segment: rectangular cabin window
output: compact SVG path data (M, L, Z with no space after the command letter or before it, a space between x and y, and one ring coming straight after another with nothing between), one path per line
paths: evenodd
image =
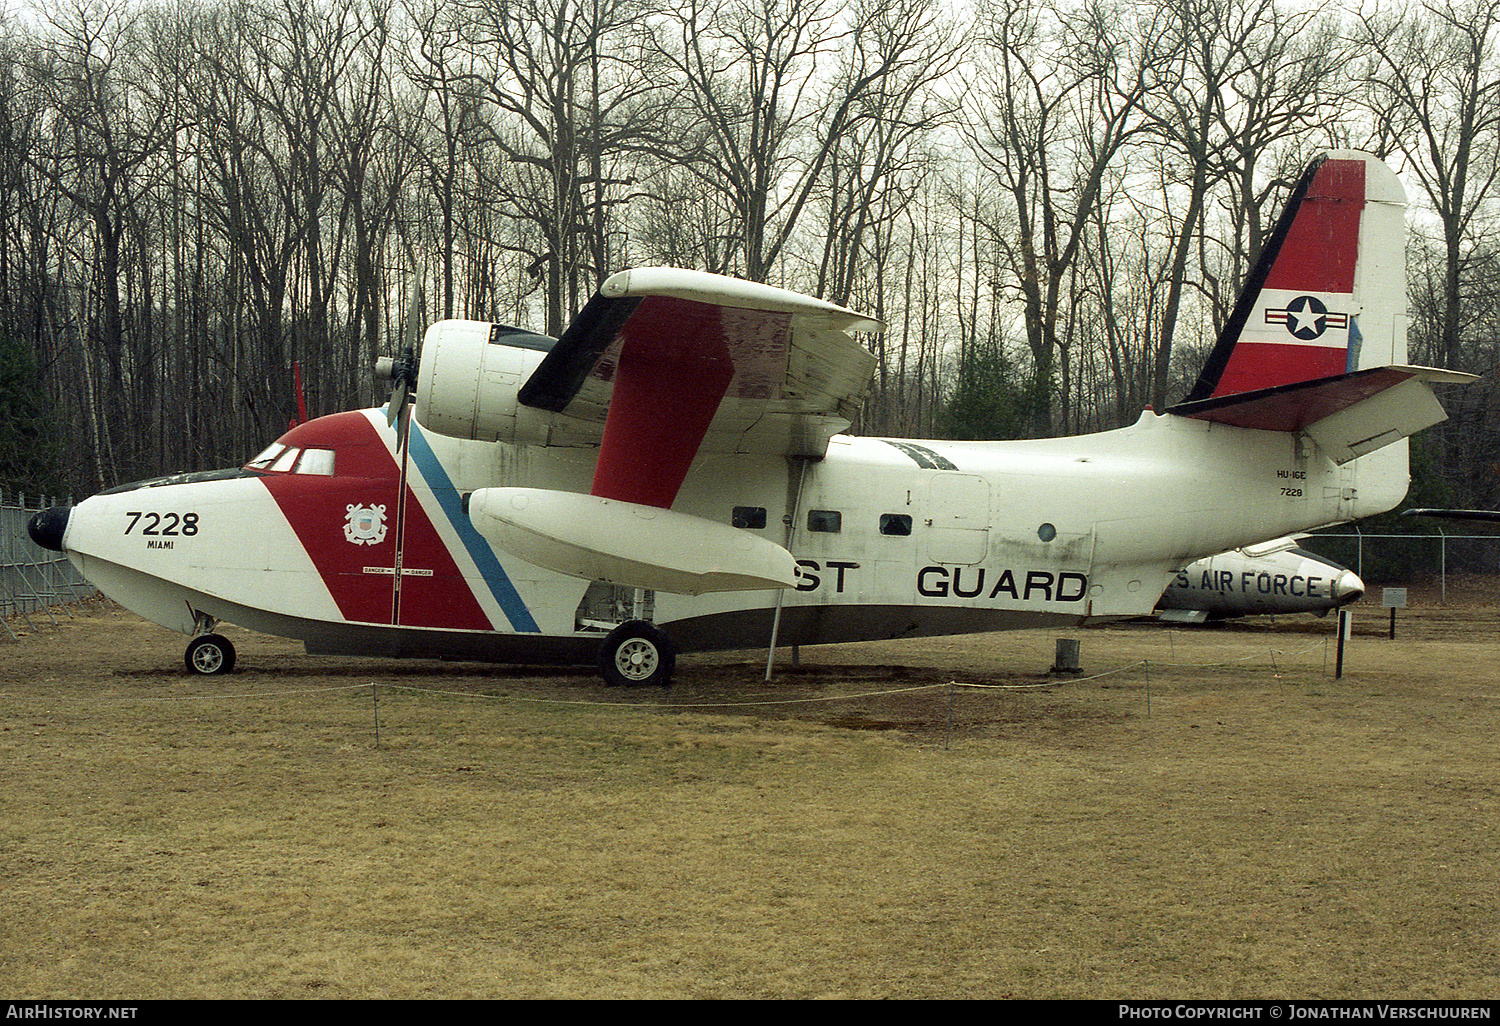
M912 528L912 516L904 514L885 513L879 517L879 530L882 535L891 536L910 536Z
M808 512L807 527L808 531L819 533L839 533L841 529L841 515L840 511L822 510L812 510Z
M767 519L767 510L763 507L735 506L732 512L732 523L734 527L748 529L762 529L766 527Z

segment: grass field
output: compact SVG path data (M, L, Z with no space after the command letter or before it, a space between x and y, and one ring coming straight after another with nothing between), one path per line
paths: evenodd
M1378 611L1360 613L1341 681L1335 679L1332 621L1301 619L1223 629L1110 628L806 649L765 684L762 654L683 657L671 690L608 690L588 675L464 664L309 658L290 643L234 631L241 667L228 679L191 678L181 668L182 639L120 611L87 612L0 646L0 993L9 998L461 997L1488 998L1500 993L1500 774L1500 608L1406 609L1393 642ZM1085 679L1046 677L1060 636L1081 637Z

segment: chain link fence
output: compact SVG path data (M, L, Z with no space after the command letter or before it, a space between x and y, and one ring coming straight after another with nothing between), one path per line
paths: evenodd
M23 623L33 630L42 619L57 624L57 615L71 616L68 605L75 602L99 600L99 596L64 555L38 547L28 536L27 523L35 513L59 503L47 497L7 496L0 494L0 635L16 640L15 625Z
M1500 604L1500 533L1474 534L1472 526L1448 532L1441 528L1420 534L1368 533L1347 528L1303 537L1301 547L1338 562L1359 575L1366 585L1366 602L1381 603L1381 588L1404 588L1411 592L1413 601L1428 604Z

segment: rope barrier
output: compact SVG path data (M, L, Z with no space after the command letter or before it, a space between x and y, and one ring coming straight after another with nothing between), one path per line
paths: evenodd
M873 689L843 694L796 698L735 701L689 702L611 701L549 698L515 694L497 695L432 687L377 682L231 694L70 696L69 701L86 702L156 701L167 702L201 701L220 702L282 697L293 697L373 688L466 699L487 699L545 705L663 710L680 709L730 709L818 704L863 700L958 687L980 691L1026 691L1089 683L1140 668L1148 670L1152 663L1177 668L1210 668L1236 665L1269 652L1273 657L1304 654L1325 643L1319 642L1297 650L1272 649L1255 652L1233 660L1203 663L1142 659L1084 676L1071 676L1022 684L995 684L958 680L905 687ZM58 701L58 696L17 694L0 692L0 698L21 701Z

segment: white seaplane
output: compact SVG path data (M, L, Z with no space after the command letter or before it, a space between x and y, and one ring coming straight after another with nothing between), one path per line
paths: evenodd
M1395 175L1375 157L1345 150L1320 157L1299 182L1196 386L1183 403L1112 432L1035 441L955 442L842 435L873 374L874 358L853 336L883 327L869 316L784 290L688 270L645 268L612 275L558 341L484 322L445 320L428 328L419 353L386 365L395 387L389 408L339 413L298 425L242 468L128 484L34 518L33 538L65 553L102 592L148 619L192 637L184 661L196 673L228 672L235 652L214 629L219 621L303 641L308 652L538 662L597 662L611 683L666 683L677 652L950 634L1147 616L1180 568L1211 553L1390 510L1408 489L1407 436L1445 418L1430 386L1470 376L1405 365L1404 191Z

